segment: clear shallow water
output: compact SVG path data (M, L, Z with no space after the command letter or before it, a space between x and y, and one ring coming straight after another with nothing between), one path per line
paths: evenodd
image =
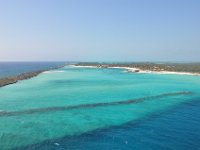
M141 150L178 150L187 150L189 149L196 150L200 149L199 147L200 135L199 137L200 129L199 123L200 121L200 113L199 109L200 105L200 102L194 101L190 103L186 103L182 104L177 107L155 115L147 116L147 117L137 121L131 121L127 123L120 126L97 130L83 134L79 136L68 136L53 140L49 140L41 143L25 147L22 149L26 149L55 150L65 149L72 150L70 149L93 150L102 150L102 149L106 150L115 149L128 150L132 149Z
M196 76L163 75L149 74L140 74L126 73L119 69L91 69L66 67L58 70L45 72L36 77L29 80L21 81L15 84L4 87L0 89L0 108L1 112L0 121L0 148L5 149L17 148L32 149L95 149L109 147L113 149L143 149L148 146L143 143L149 143L149 149L158 148L166 148L170 146L171 149L178 149L173 146L192 142L191 138L199 137L200 132L194 132L199 130L199 120L192 115L199 115L199 108L200 86L200 78ZM180 136L183 129L188 129L188 125L175 122L183 122L186 118L191 126L186 136L170 143L162 142L161 139L172 141L167 138L173 139ZM180 115L183 113L194 112L184 118ZM176 109L184 103L186 108L182 109ZM139 97L140 101L129 103L121 103L127 101L137 101ZM148 136L146 130L152 131L152 136ZM192 144L192 148L198 148L198 144ZM192 92L192 94L184 94L184 92ZM190 107L191 102L195 107ZM172 122L174 116L176 121ZM169 114L178 111L170 116ZM157 114L157 119L153 116ZM76 106L72 109L71 110L71 106ZM161 115L163 113L169 116ZM173 94L175 93L183 93L181 94ZM178 148L182 149L184 146ZM134 123L141 122L138 124ZM170 126L166 125L173 124Z

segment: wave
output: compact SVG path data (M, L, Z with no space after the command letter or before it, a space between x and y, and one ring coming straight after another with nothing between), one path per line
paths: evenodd
M59 73L65 72L66 71L58 70L57 71L53 70L55 71L45 71L42 73L46 74Z

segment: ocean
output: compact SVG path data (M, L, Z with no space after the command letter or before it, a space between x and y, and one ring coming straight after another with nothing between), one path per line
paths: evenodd
M189 149L196 150L200 149L200 89L200 77L188 75L175 75L131 73L126 72L122 69L100 68L83 68L67 66L59 69L47 71L31 79L20 81L15 84L10 85L0 88L0 148L3 150L12 149L47 150L59 150L63 149L76 150L98 150L102 149L125 150L166 150L187 150Z
M34 71L46 69L48 69L52 67L54 67L65 64L64 62L0 62L0 78L11 76L13 76L23 73Z

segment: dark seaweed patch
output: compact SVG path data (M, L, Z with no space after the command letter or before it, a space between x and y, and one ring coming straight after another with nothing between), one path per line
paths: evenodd
M156 99L167 97L182 95L188 95L193 93L191 92L178 92L174 93L167 93L154 96L150 96L136 99L125 100L121 101L107 102L100 103L88 104L83 104L72 106L58 106L54 107L40 108L31 109L19 111L15 111L9 112L6 111L0 112L0 117L8 116L12 116L25 115L37 113L44 113L49 112L60 111L76 109L88 109L98 107L114 106L117 105L123 105L136 103L140 103L147 100Z

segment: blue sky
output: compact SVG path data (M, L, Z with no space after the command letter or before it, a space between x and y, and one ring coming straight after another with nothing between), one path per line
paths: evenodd
M107 0L0 0L0 61L50 61L54 60L75 61L200 61L200 0Z

